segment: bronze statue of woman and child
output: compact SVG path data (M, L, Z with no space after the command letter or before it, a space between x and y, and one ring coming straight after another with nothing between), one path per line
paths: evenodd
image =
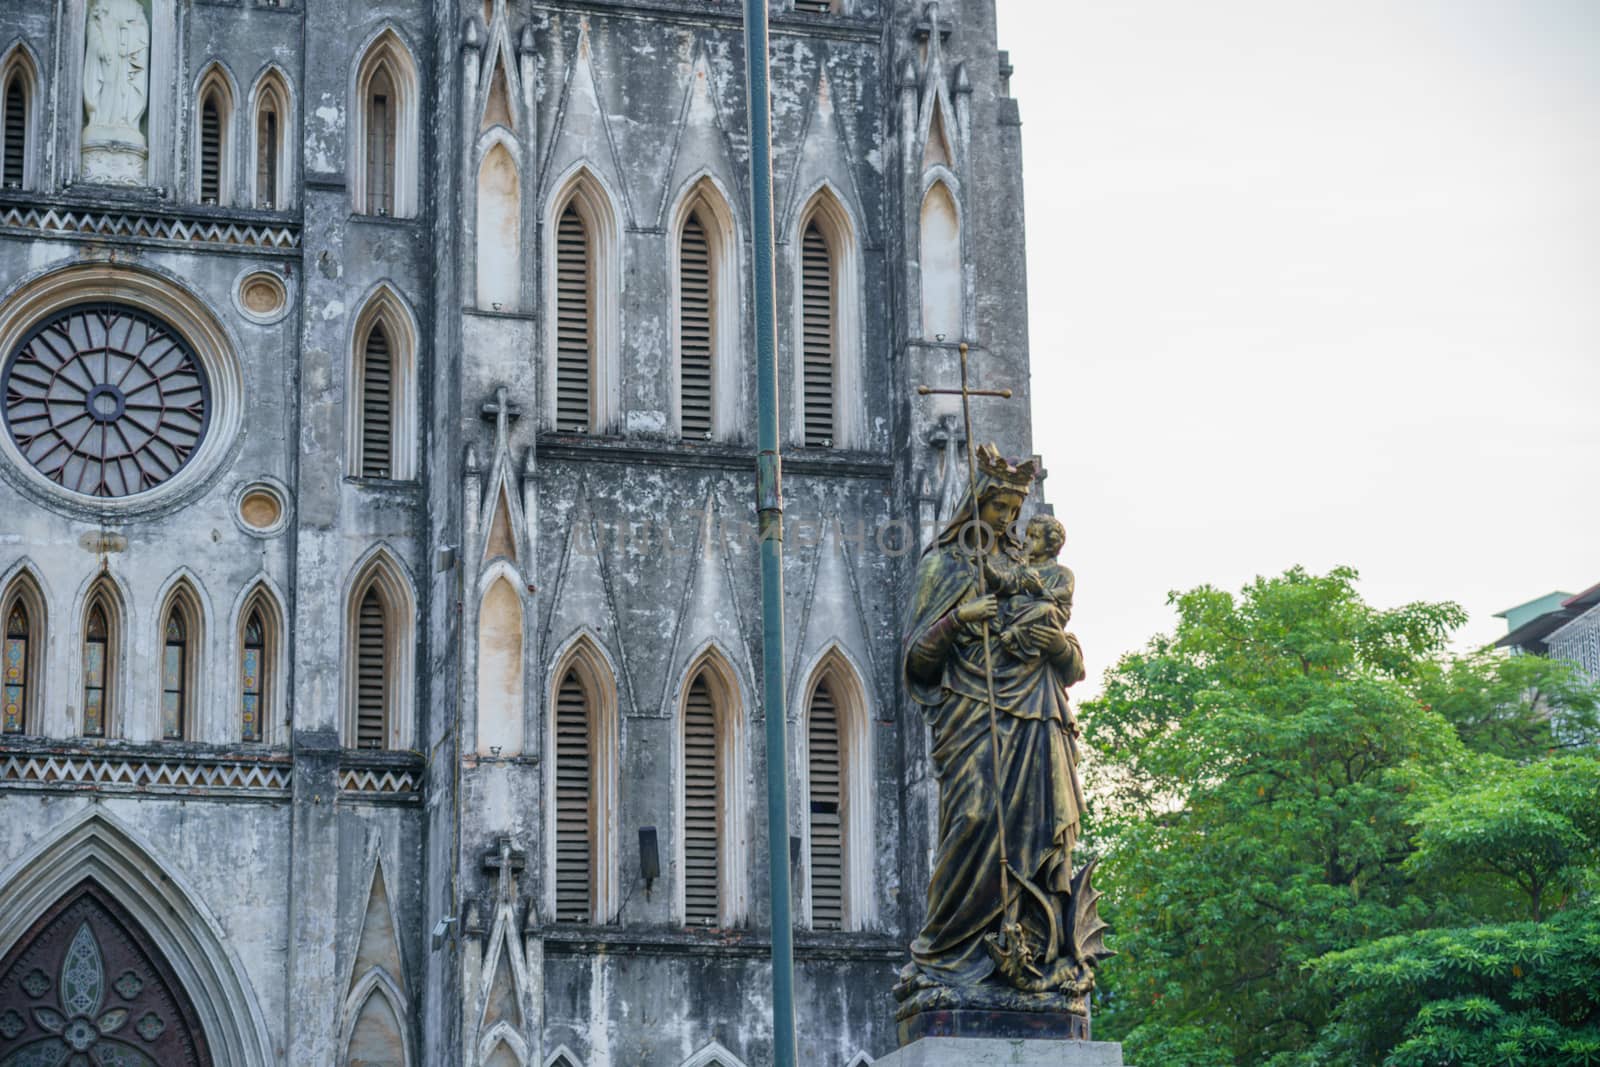
M1003 1014L1025 1033L1088 1038L1087 999L1098 961L1108 955L1089 880L1093 864L1073 872L1072 859L1084 805L1076 767L1077 728L1065 690L1086 675L1081 646L1065 629L1072 609L1073 574L1056 560L1065 536L1056 518L1037 514L1023 527L1017 521L1036 474L1032 461L1012 465L991 444L973 453L972 481L962 504L921 558L906 622L903 667L907 690L933 730L933 762L941 786L938 843L928 894L928 915L895 988L904 1041L907 1020L943 1013Z

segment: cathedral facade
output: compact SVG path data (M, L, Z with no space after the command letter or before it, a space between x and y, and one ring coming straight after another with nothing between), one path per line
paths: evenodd
M739 1066L771 1062L771 983L754 442L749 168L740 5L729 0L42 0L0 8L0 638L0 1067L61 1063L316 1067ZM785 469L788 778L800 1061L854 1067L895 1047L890 985L921 919L937 806L925 724L902 697L899 607L918 552L966 478L957 407L915 389L956 385L958 342L970 343L979 386L1015 390L981 411L982 435L1015 457L1031 450L1019 122L989 0L773 0L772 50L778 330Z

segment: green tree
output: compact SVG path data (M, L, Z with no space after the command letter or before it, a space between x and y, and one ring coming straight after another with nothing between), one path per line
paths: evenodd
M1089 783L1100 801L1092 832L1103 859L1104 910L1117 929L1114 974L1098 1010L1100 1032L1124 1037L1131 1062L1182 1065L1198 1046L1218 1050L1218 1062L1260 1065L1309 1047L1328 1019L1327 999L1305 967L1312 959L1416 926L1429 912L1401 865L1411 850L1406 800L1427 784L1429 773L1471 761L1447 719L1418 700L1415 688L1464 614L1453 604L1415 604L1383 611L1363 603L1348 568L1318 576L1297 568L1280 577L1256 580L1237 597L1207 586L1176 596L1177 630L1124 659L1109 673L1103 696L1082 711L1095 756Z
M1442 893L1462 893L1482 910L1486 901L1509 901L1513 922L1485 922L1402 933L1315 960L1309 970L1328 991L1335 1010L1304 1064L1400 1067L1505 1067L1511 1065L1600 1064L1600 905L1591 891L1600 855L1600 761L1570 756L1528 766L1493 767L1486 780L1432 801L1418 810L1417 850L1405 865Z
M1522 762L1543 758L1554 751L1590 747L1600 740L1600 692L1574 664L1533 655L1506 655L1486 649L1465 657L1422 665L1417 689L1419 700L1448 719L1468 748Z

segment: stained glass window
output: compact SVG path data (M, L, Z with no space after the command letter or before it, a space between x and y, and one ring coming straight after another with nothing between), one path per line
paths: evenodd
M20 602L12 607L6 622L3 657L3 701L0 705L0 731L7 734L22 733L25 729L25 714L27 706L29 619L25 608Z
M104 605L96 602L89 612L85 633L84 650L84 715L83 732L85 736L105 737L106 728L109 625Z
M251 612L245 627L241 666L241 703L242 741L253 742L262 740L264 692L263 674L265 654L265 628L260 609Z
M187 645L184 623L180 612L174 608L168 615L162 661L162 702L161 715L163 740L183 740L187 698L185 674Z
M92 497L119 498L143 492L166 482L188 463L208 432L210 385L200 361L176 331L143 310L115 304L80 305L60 311L30 332L0 375L6 427L21 456L38 472L67 490Z

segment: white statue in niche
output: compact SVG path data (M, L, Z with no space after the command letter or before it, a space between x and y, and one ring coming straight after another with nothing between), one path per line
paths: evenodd
M142 0L91 0L86 19L86 43L82 84L85 119L81 145L85 180L134 185L144 180L148 140L139 125L147 106L149 87L150 27Z

